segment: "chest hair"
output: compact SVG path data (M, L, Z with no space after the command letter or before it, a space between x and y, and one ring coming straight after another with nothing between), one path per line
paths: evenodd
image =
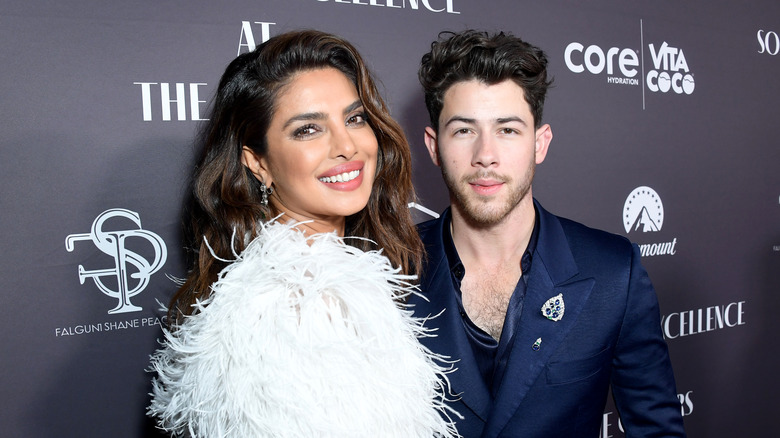
M461 287L464 309L471 320L479 327L496 340L500 339L509 302L512 294L522 273L519 266L513 268L505 267L493 270L483 270L475 269L474 274L467 272L462 282Z

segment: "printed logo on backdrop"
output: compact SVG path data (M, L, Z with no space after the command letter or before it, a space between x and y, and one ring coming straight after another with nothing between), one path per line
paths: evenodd
M655 190L646 186L641 186L634 189L626 198L623 209L623 223L626 233L633 234L632 240L648 240L643 237L636 238L640 235L652 235L660 231L664 224L664 209L662 200ZM669 241L645 243L636 242L640 248L642 256L676 255L677 237Z
M619 416L616 412L608 411L603 413L603 417L601 429L598 438L615 438L625 436L625 431ZM680 402L681 408L681 413L683 417L689 416L693 413L694 407L693 396L693 391L691 390L686 392L677 394L678 401Z
M101 251L113 259L113 266L89 270L82 265L78 265L78 277L81 284L90 278L100 292L117 300L117 305L112 309L108 310L108 314L124 313L141 311L142 308L131 303L130 299L143 291L149 283L150 277L162 267L167 258L167 248L162 238L158 235L142 228L139 213L124 209L109 209L98 215L93 222L89 233L71 234L66 237L65 243L67 251L71 252L75 249L74 244L79 241L90 241ZM129 250L127 245L130 240L146 240L155 254L151 261L139 253ZM129 220L132 224L129 228L105 229L106 222L117 218Z
M642 104L645 109L645 89L655 93L670 93L680 95L691 95L695 88L695 81L688 64L684 51L665 41L648 43L645 50L640 50L645 48L643 26L644 21L640 20L640 48L622 48L615 46L605 49L595 44L587 45L576 41L568 44L564 52L564 60L568 69L574 73L582 73L587 72L593 75L605 75L607 84L613 85L642 86ZM645 66L651 66L646 73ZM646 51L650 57L645 56Z
M405 9L417 11L426 11L436 13L461 14L455 8L455 0L316 0L314 1L369 6L374 6L398 9Z
M103 266L85 266L79 265L77 270L79 282L83 285L90 279L93 286L89 291L96 294L100 293L116 300L115 306L107 309L107 313L113 315L140 312L143 308L133 303L131 299L144 291L149 284L151 276L161 269L167 258L167 248L162 238L154 232L143 229L139 214L129 210L119 208L106 210L95 218L88 233L77 233L68 235L65 240L65 244L67 252L73 252L77 242L89 242L106 255ZM68 327L59 327L55 329L55 336L65 336L158 325L162 324L159 318L151 317L138 318L76 325Z
M759 45L758 54L767 54L773 56L777 55L780 51L780 37L777 32L773 31L758 30L756 35Z

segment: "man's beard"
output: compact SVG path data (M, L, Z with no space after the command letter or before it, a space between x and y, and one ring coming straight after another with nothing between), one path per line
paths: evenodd
M444 180L449 190L453 207L459 211L467 222L476 227L484 227L498 224L506 218L529 193L535 170L535 163L532 162L520 180L516 181L509 176L501 175L493 171L484 170L461 178L459 182L446 172L443 165L441 169ZM502 195L481 196L476 193L470 188L469 183L481 178L485 178L503 182L508 192ZM501 196L505 199L496 199Z

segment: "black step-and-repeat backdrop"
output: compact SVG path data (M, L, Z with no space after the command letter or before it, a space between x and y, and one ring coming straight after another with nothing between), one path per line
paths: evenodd
M415 182L420 196L419 219L447 205L446 191L424 149L422 134L427 118L416 73L419 60L439 31L472 28L510 31L547 50L555 81L544 114L555 135L546 162L538 168L534 193L550 211L625 236L639 244L661 301L662 322L677 376L680 405L690 437L751 437L777 434L780 352L780 136L780 6L778 2L647 1L387 0L87 1L5 0L0 10L0 194L0 346L1 435L11 437L157 436L152 423L144 417L150 376L144 371L161 329L159 302L166 303L185 269L181 245L181 210L194 155L193 141L223 68L234 57L282 31L311 27L342 35L357 45L381 81L393 114L404 126L414 149ZM615 407L607 405L600 438L624 436Z

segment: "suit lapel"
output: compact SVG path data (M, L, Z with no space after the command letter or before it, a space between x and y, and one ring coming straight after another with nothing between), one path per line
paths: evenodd
M583 279L577 277L577 268L559 221L536 204L540 219L539 242L533 258L522 314L519 322L506 372L492 410L483 437L497 436L510 420L530 389L539 378L543 378L542 373L551 357L576 321L583 306L589 296L595 281L591 278ZM542 308L546 301L561 293L565 304L564 316L558 321L549 320L542 313ZM538 342L538 350L532 347Z

